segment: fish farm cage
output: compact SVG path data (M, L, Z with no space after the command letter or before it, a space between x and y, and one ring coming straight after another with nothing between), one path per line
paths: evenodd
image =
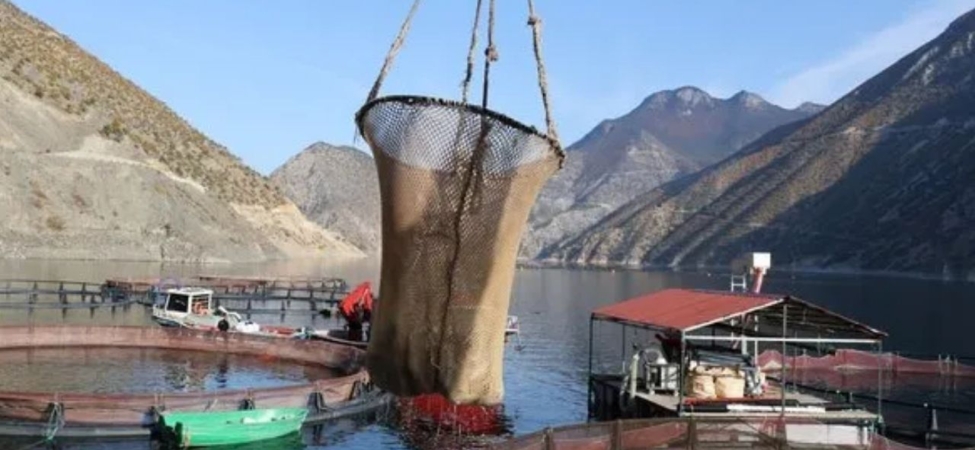
M892 440L874 431L865 432L854 427L817 420L794 417L761 419L749 418L684 418L635 419L577 424L551 428L513 438L489 447L498 450L612 450L657 448L662 449L698 449L711 448L734 449L811 449L916 450L927 448L924 444L910 445Z
M364 353L361 349L322 341L289 339L177 328L121 326L106 327L65 325L61 326L0 326L0 350L55 348L135 348L206 352L271 358L301 364L323 366L339 374L333 378L315 380L292 386L197 392L160 393L147 392L127 393L18 392L0 391L0 435L56 435L60 437L128 437L149 436L159 413L167 411L197 412L265 408L297 407L310 409L305 424L317 423L344 416L365 412L389 402L388 396L374 387L363 364Z

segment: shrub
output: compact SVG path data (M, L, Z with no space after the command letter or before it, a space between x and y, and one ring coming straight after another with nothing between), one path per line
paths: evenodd
M57 216L49 216L46 221L46 224L49 229L55 231L60 231L64 230L65 226L65 222L61 217Z

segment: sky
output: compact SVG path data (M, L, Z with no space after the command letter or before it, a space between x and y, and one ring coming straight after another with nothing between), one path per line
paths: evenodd
M13 0L19 7L58 30L160 100L261 173L267 174L314 141L366 148L356 133L353 116L362 105L412 0L84 0ZM555 118L564 146L576 141L602 120L623 115L654 91L695 85L722 99L744 89L791 109L805 101L828 104L943 31L954 18L975 7L975 0L697 0L535 0L537 14L543 18L543 49ZM476 0L423 0L410 33L385 82L382 94L417 94L459 99ZM489 107L526 123L544 128L525 1L497 0L495 43L501 57L491 68ZM480 102L480 76L472 82L473 101Z

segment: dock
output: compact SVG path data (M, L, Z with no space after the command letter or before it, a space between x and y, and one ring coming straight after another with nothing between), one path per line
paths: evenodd
M873 412L861 404L839 402L790 386L789 379L775 380L756 363L761 350L778 349L784 354L795 354L798 348L830 348L834 345L866 346L878 351L886 333L794 297L786 295L677 289L667 289L601 307L592 312L590 324L589 416L597 420L671 417L682 418L759 420L807 420L829 433L859 434L880 424L880 401ZM622 327L621 360L626 369L621 372L594 372L592 368L594 328L599 323ZM627 342L627 335L644 336L635 342Z

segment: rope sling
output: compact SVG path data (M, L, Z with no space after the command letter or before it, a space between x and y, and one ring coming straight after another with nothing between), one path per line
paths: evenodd
M379 96L382 84L405 40L421 0L414 0L363 107L354 116L358 130L372 151L379 176L382 212L381 302L375 306L366 361L376 386L401 396L440 394L456 404L495 405L503 400L502 368L505 330L518 248L530 211L542 186L562 165L565 155L558 139L550 104L541 48L541 20L536 16L533 0L528 0L529 21L532 31L535 61L547 128L546 134L488 108L491 65L499 59L494 42L495 0L489 0L481 105L467 103L484 0L477 0L460 101L412 95Z

